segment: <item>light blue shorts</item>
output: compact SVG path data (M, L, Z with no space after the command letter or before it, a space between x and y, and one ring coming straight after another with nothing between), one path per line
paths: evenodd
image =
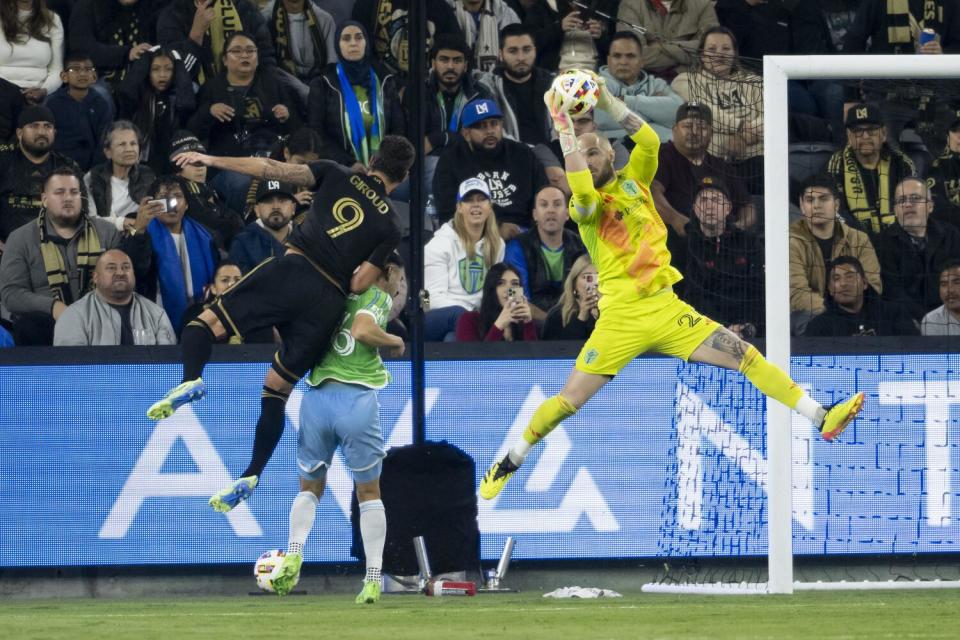
M377 391L358 385L327 381L321 387L308 390L304 395L301 405L297 457L300 476L309 480L318 480L324 478L333 458L335 450L339 446L347 467L353 474L355 482L369 482L379 478L382 467L382 460L385 456L384 443L379 421L379 405Z

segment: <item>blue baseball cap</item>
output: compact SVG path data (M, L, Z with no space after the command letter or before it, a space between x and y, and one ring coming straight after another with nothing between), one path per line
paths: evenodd
M488 99L481 99L472 101L465 105L461 113L461 127L471 127L484 120L491 118L502 118L503 115L496 101Z

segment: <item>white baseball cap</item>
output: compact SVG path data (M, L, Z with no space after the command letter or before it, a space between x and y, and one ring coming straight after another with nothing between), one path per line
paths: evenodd
M482 178L472 177L461 182L458 192L457 201L460 202L468 195L473 192L478 191L485 195L487 199L491 199L491 193L487 184Z

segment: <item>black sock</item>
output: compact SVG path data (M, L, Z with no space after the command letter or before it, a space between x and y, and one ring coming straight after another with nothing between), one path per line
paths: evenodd
M204 323L201 327L195 323L190 323L184 329L181 335L181 342L183 365L183 382L194 380L201 377L205 364L210 360L214 338L208 327Z
M260 476L281 438L285 424L285 409L286 397L275 391L264 388L264 393L261 404L261 413L256 427L253 450L250 464L240 477L247 477L253 475Z

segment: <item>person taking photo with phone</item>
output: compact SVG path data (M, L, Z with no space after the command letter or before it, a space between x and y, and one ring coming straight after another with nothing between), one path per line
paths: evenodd
M538 338L531 307L524 295L519 274L515 268L505 263L497 263L491 267L485 280L479 310L466 312L459 317L456 328L456 340L461 342L476 341L492 342L505 341L536 341Z

